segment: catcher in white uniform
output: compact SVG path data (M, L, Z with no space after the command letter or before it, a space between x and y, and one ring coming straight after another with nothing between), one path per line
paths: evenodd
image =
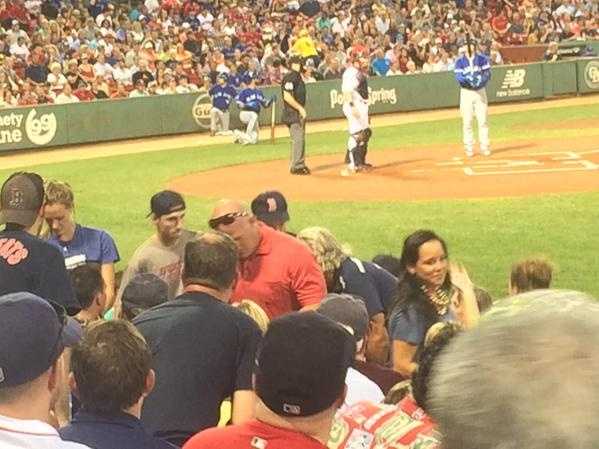
M368 142L372 134L369 124L368 107L368 100L369 96L367 78L369 63L368 58L362 55L350 56L350 63L342 75L343 112L348 121L348 129L349 135L345 162L349 165L340 172L344 177L373 167L366 162L366 157L368 146Z

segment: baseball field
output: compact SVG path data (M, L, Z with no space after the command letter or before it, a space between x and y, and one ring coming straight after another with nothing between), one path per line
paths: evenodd
M18 168L37 172L46 178L68 181L76 192L76 221L88 225L106 229L116 238L124 266L137 245L152 233L151 223L145 219L151 194L168 187L184 192L188 203L187 226L192 229L204 230L214 200L223 196L249 200L264 189L280 189L290 201L291 231L315 224L328 227L360 257L367 259L378 253L400 254L403 238L418 228L432 228L447 240L451 257L464 263L475 282L497 297L505 295L510 263L529 255L544 255L556 263L555 287L585 290L599 297L599 96L531 104L492 106L490 121L493 156L464 159L461 147L461 123L455 110L374 117L369 160L377 167L371 172L350 177L340 177L346 137L342 121L310 124L307 142L308 165L313 169L313 176L289 176L287 169L289 142L285 129L278 129L275 145L268 143L266 130L262 132L263 143L243 147L203 135L161 139L0 156L0 181Z

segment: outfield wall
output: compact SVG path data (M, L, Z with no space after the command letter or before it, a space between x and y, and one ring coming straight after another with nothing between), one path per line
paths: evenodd
M26 149L195 132L209 129L210 98L205 94L182 94L115 100L105 100L65 105L39 106L0 110L0 151ZM490 103L536 100L555 96L599 92L599 57L550 63L537 63L494 67L487 92ZM459 89L452 72L370 78L370 110L373 114L456 107L459 102ZM318 120L343 117L340 79L309 84L307 111L309 120ZM280 107L280 88L268 87L263 89L267 97L276 93ZM263 125L270 123L271 110L262 110L260 121ZM234 106L231 112L232 126L239 126L237 110ZM281 108L277 107L277 120L279 124Z

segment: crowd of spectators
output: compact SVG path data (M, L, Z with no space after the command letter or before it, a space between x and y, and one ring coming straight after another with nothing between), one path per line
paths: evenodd
M0 0L0 107L54 103L60 104L97 99L194 92L209 89L220 72L228 73L231 84L240 85L252 77L260 85L279 84L286 70L285 62L292 53L307 59L304 76L307 81L340 78L349 51L358 51L370 57L372 75L380 76L452 70L454 61L470 32L495 64L502 64L500 46L557 42L562 40L595 38L598 32L598 3L593 0L460 0L448 2L428 0L343 0L200 1L196 0L147 0L131 6L105 0Z
M352 449L358 437L362 448L404 447L408 448L549 447L553 437L563 447L592 448L597 442L591 412L598 411L595 368L599 362L596 343L599 308L592 298L577 292L550 290L554 268L545 258L529 258L516 262L506 274L507 300L494 302L486 291L473 283L464 267L449 259L449 244L431 230L419 230L405 237L399 256L380 254L371 262L358 258L325 227L309 227L292 234L287 199L278 191L259 193L250 206L238 200L219 200L207 219L208 231L185 230L186 203L179 193L166 190L151 196L149 217L155 233L138 248L122 276L114 273L118 246L107 231L76 224L73 218L74 194L67 182L45 181L37 174L18 172L6 179L0 192L0 328L0 446L4 448L151 449L238 447L270 448ZM555 410L572 407L567 426L561 425L564 418Z

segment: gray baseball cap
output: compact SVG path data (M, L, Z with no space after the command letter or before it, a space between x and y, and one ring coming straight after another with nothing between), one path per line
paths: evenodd
M29 227L34 223L43 204L44 196L43 179L35 173L19 172L10 176L3 185L0 192L0 224L10 223L14 223L22 226Z
M365 303L363 299L356 295L331 293L324 298L318 308L317 312L339 323L352 329L355 338L357 342L363 339L366 334L369 322L369 318Z
M168 284L157 276L151 273L143 273L135 276L130 281L124 288L122 296L122 301L123 307L131 312L135 316L144 311L167 301L168 297Z

